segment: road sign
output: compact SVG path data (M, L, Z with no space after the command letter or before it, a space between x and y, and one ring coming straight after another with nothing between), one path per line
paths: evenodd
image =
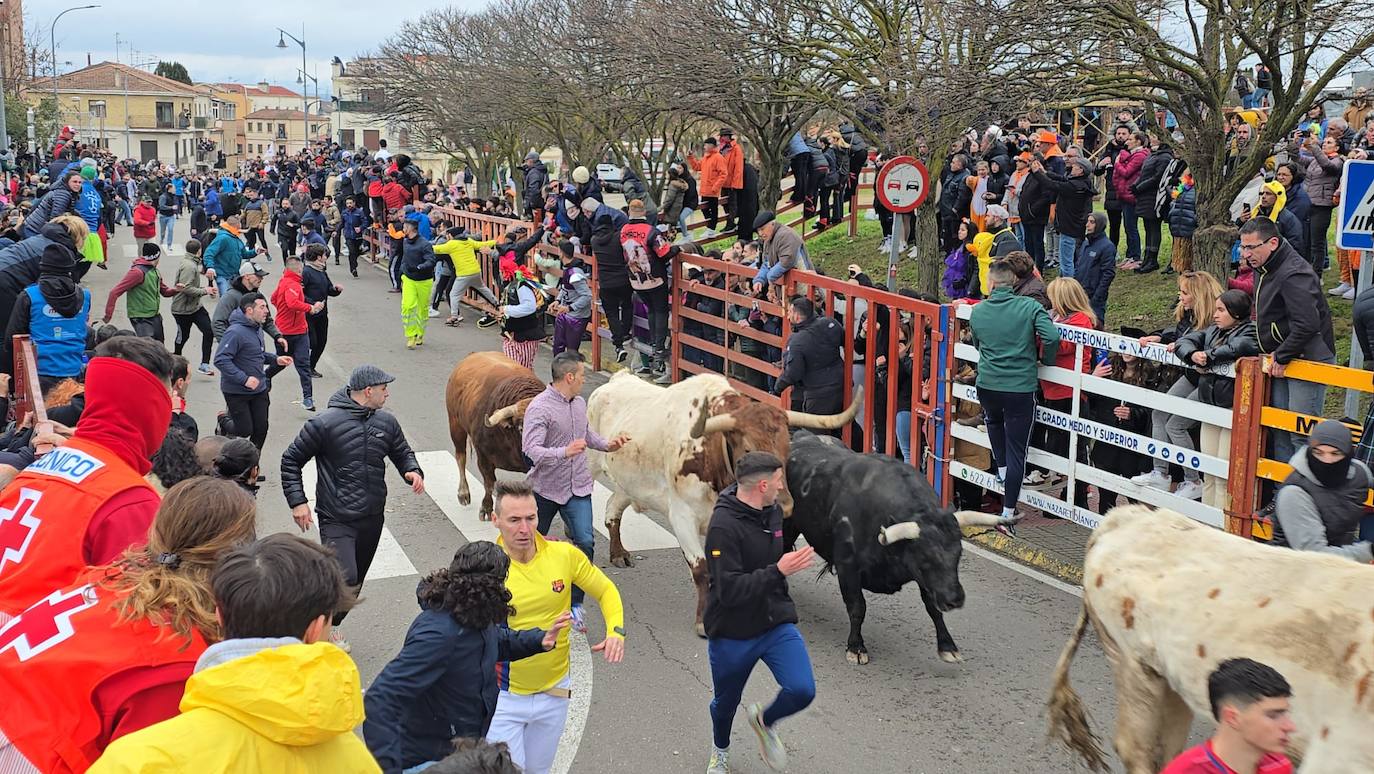
M1374 250L1374 161L1346 160L1343 167L1341 183L1342 198L1338 210L1338 217L1336 243L1340 249Z
M930 190L929 173L922 163L910 156L899 156L888 161L878 173L875 183L876 196L884 206L894 213L911 213L926 200Z

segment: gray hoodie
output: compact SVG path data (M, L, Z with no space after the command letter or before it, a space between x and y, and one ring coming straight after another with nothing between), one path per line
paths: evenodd
M1322 552L1344 557L1366 563L1374 561L1374 553L1370 542L1362 541L1344 546L1332 546L1327 543L1326 529L1320 513L1311 496L1299 486L1287 485L1279 488L1276 498L1275 517L1280 523L1289 547L1298 550ZM1290 463L1296 472L1310 480L1316 480L1308 463L1308 447L1303 447L1295 454ZM1360 460L1352 460L1348 474L1349 479L1362 474L1367 482L1371 479L1369 470Z

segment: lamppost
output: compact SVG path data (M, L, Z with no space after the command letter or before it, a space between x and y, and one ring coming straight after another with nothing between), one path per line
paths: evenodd
M282 49L288 48L284 38L289 37L302 48L302 73L306 68L306 44L304 40L286 32L282 28L277 28L280 34L278 43L276 47ZM303 148L308 146L308 103L304 88L302 88L303 126L303 137L306 138ZM304 36L305 26L302 22L302 35Z
M57 113L57 119L60 124L60 113L61 115L58 90L58 79L55 37L55 28L57 23L64 15L73 11L98 8L102 6L98 4L91 4L66 9L56 16L50 26L51 59L53 64L53 90L54 106Z
M297 83L302 86L303 96L308 96L306 93L307 89L306 84L304 79L308 79L314 83L315 89L315 99L307 102L307 109L310 104L315 104L319 115L323 116L323 112L319 98L319 82L317 78L307 73L303 69L298 71ZM311 138L307 130L306 143L307 148ZM308 129L308 122L306 128Z

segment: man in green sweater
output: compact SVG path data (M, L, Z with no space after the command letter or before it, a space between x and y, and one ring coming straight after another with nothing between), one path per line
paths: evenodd
M1004 490L1003 516L1014 516L1025 471L1026 455L1034 420L1038 364L1053 365L1060 334L1045 309L1033 299L1013 294L1017 277L1005 260L992 262L989 270L990 296L974 307L969 322L973 342L980 352L975 385L984 416L992 452ZM1014 537L1014 527L997 528Z
M170 298L177 295L177 290L169 287L161 280L158 269L158 262L161 256L161 248L155 243L146 243L142 249L140 258L134 260L129 270L111 291L106 304L103 322L109 324L114 314L116 303L120 296L127 293L127 315L136 334L142 337L152 338L160 343L164 342L163 320L160 314L161 298Z

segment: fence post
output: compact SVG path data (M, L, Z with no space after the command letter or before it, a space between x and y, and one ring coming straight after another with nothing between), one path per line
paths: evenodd
M950 386L953 357L953 339L950 328L955 317L952 305L944 304L940 306L938 330L941 336L931 362L936 374L932 387L935 399L934 423L932 433L934 440L935 454L930 462L931 480L938 499L943 507L948 507L952 500L952 482L950 478L950 467L947 462L951 455L951 439L949 418L953 413L950 409Z
M1226 531L1247 538L1251 537L1258 487L1256 476L1259 458L1263 455L1263 434L1260 422L1262 409L1267 401L1267 383L1259 358L1249 357L1237 361L1227 484L1228 504L1226 511Z

